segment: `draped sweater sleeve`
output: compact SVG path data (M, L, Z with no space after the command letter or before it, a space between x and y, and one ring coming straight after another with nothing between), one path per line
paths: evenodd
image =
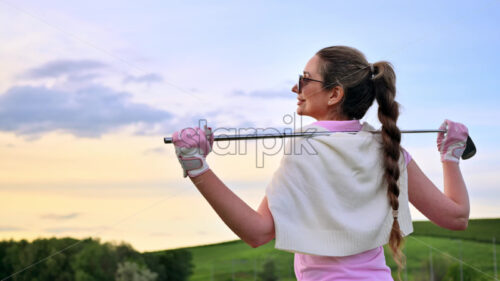
M380 135L368 132L374 128L365 122L361 131L354 133L339 133L310 137L297 137L286 140L284 153L279 166L266 188L266 194L275 225L275 247L282 250L299 253L326 256L345 256L359 253L388 243L393 221L392 212L387 196L387 185L383 179L384 170ZM409 209L407 185L407 172L402 153L399 160L400 176L398 182L400 190L399 201L399 224L404 237L413 231ZM298 131L325 131L322 127L309 124Z

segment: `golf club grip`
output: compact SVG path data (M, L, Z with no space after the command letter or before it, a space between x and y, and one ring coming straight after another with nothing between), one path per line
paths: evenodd
M473 157L476 153L476 147L469 135L466 142L466 146L461 158L464 160L466 160Z

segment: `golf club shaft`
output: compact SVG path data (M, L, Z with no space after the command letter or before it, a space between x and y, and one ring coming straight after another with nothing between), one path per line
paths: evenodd
M284 133L255 134L247 134L227 135L223 134L214 136L214 141L246 140L273 138L298 137L311 137L317 135L328 135L341 132L346 133L353 133L359 131L339 131L335 132L323 131L318 132L306 132ZM476 152L476 148L474 143L469 135L466 142L466 146L461 158L465 160L470 158L474 156ZM401 130L401 134L414 133L435 133L446 132L446 130L441 130ZM172 143L172 137L164 137L164 143ZM381 130L373 130L372 133L381 133Z
M259 139L272 138L298 137L320 135L328 135L341 132L344 133L348 133L359 132L357 131L337 131L335 132L322 131L318 132L309 132L287 133L283 133L245 134L227 135L223 134L214 136L214 141L246 140ZM446 130L401 130L401 133L433 133L446 132ZM172 137L164 137L164 143L172 143ZM373 130L372 133L381 133L381 130Z

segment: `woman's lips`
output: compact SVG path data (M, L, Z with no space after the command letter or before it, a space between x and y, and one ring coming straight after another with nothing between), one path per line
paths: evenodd
M302 104L305 100L298 99L297 105L298 105Z

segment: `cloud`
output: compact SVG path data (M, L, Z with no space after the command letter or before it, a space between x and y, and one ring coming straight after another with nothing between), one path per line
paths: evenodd
M150 74L146 74L141 76L134 76L130 75L126 77L123 81L123 83L144 83L148 84L162 82L163 80L162 76L158 75L160 74L151 73Z
M18 231L25 230L24 228L9 226L0 226L0 232L5 232Z
M78 213L71 213L69 214L62 215L52 214L46 214L41 216L42 219L59 220L67 220L75 218L81 215Z
M80 76L84 78L88 76L87 72L108 67L103 63L98 61L92 60L56 60L44 64L38 67L30 69L21 75L22 78L29 78L33 79L46 78L51 78L58 77L64 75L68 75L77 77Z
M173 235L171 233L161 232L156 232L154 233L150 233L150 236L161 237L168 237Z
M22 86L12 87L0 96L0 130L10 132L33 139L38 138L41 134L53 131L64 131L79 137L95 138L123 126L135 124L143 126L141 133L147 132L146 128L168 120L173 116L169 112L151 107L145 104L135 103L130 100L131 94L124 92L118 92L103 86L92 85L73 91L62 91L44 87Z
M283 98L296 99L297 95L289 90L289 89L285 90L259 90L248 92L246 92L242 90L237 90L232 92L232 95L237 96L253 97L266 98Z
M45 232L54 233L54 234L63 233L67 233L84 232L82 233L96 232L103 231L109 229L109 227L51 227L53 228L48 228L44 229Z
M101 76L100 75L96 73L80 73L76 74L72 74L67 77L67 80L71 82L82 83L86 83L91 82L97 78Z

